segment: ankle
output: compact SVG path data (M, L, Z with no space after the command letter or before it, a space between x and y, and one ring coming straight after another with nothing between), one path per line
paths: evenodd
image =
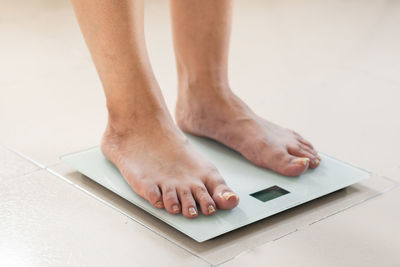
M166 124L173 124L173 121L166 107L155 106L149 105L145 107L140 107L132 105L130 108L123 108L119 107L115 109L111 108L108 108L108 119L107 130L115 134L119 134L123 135L133 130L136 132L141 131L145 131L157 125Z
M218 93L223 91L230 90L227 72L226 73L226 68L209 68L192 70L188 70L184 68L178 64L178 85L179 91L194 91L200 90L203 92Z
M188 103L189 105L193 104L205 102L212 103L217 103L224 99L229 99L233 94L233 93L228 83L219 83L203 81L198 82L186 83L180 83L178 88L178 102Z

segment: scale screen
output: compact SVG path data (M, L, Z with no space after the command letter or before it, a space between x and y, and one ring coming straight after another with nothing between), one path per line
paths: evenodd
M284 195L290 193L290 192L275 185L275 186L270 187L254 193L253 193L249 195L263 202L266 202L276 198Z

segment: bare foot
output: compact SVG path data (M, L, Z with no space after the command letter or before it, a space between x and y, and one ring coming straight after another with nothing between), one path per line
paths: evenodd
M154 206L158 208L164 208L172 214L182 213L185 217L193 218L198 215L196 203L200 206L203 215L213 215L217 209L233 209L238 203L238 197L226 184L214 166L199 155L187 141L185 136L175 125L170 117L162 115L149 117L142 116L138 119L109 120L102 142L102 152L110 161L114 163L134 191L147 200Z
M297 176L301 174L309 168L317 168L321 159L311 144L297 133L291 130L281 127L258 116L241 100L229 90L201 90L197 87L196 90L180 90L175 116L178 124L181 129L189 133L214 139L239 152L255 165L270 169L278 173L288 176Z

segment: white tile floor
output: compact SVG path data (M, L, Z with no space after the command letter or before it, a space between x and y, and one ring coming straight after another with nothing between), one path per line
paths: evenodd
M357 192L365 193L368 187L344 192L218 239L204 246L197 244L79 175L60 164L58 156L98 144L105 122L104 98L99 81L76 23L68 1L23 0L2 0L0 17L0 85L2 92L0 99L0 166L0 266L33 266L108 266L147 265L152 266L215 265L225 261L227 266L258 265L262 262L286 266L399 266L400 222L399 211L400 151L400 108L399 104L400 92L400 2L386 0L364 1L313 0L253 1L236 1L231 54L231 83L234 90L252 106L259 114L302 133L322 151L396 181L371 186L375 193L396 186L392 190L314 224L308 225L316 206L329 213L345 198ZM176 94L175 68L166 1L147 1L146 30L151 59L168 105L172 111ZM275 233L296 228L300 230L276 240L267 242ZM107 205L79 189L80 187L111 204ZM48 167L64 176L65 181L43 167ZM21 153L39 166L17 154ZM248 249L242 253L238 246Z
M302 231L298 231L275 242L270 242L238 256L233 260L221 266L246 266L247 262L267 262L269 266L400 266L399 252L400 242L398 226L400 221L400 188L396 188L382 196L377 197L367 202L322 221Z
M3 178L1 182L1 197L0 208L2 212L0 223L0 266L126 266L133 261L136 266L157 265L173 266L177 262L181 262L182 266L205 266L206 262L155 233L108 206L46 171L42 170L26 175Z

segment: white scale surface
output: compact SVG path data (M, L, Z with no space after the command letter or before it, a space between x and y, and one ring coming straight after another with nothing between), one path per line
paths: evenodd
M309 170L299 177L285 177L268 170L254 166L239 154L211 140L192 136L188 136L190 141L202 155L215 165L230 187L239 195L240 201L239 205L232 210L218 210L214 216L204 216L200 215L195 219L188 219L180 215L172 215L164 210L155 208L144 199L137 195L130 187L113 164L105 158L98 147L63 156L62 160L86 176L124 198L197 241L202 242L262 219L351 185L369 177L370 173L320 153L322 160L319 167L313 170ZM264 194L259 193L261 199L272 199L264 202L250 195L268 188L272 188ZM282 189L275 190L278 187Z

